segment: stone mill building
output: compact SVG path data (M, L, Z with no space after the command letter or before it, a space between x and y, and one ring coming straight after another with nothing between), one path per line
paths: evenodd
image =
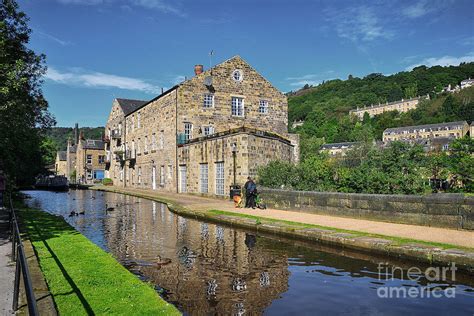
M117 186L144 188L174 192L184 192L214 195L228 195L230 186L234 184L242 185L248 176L256 176L258 168L273 160L281 160L299 162L299 136L288 133L288 106L286 96L277 89L239 56L235 56L204 72L202 65L195 66L195 76L171 88L149 101L118 99L114 100L106 128L106 177L110 177Z

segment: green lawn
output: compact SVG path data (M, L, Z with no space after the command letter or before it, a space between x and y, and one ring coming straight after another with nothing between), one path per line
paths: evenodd
M53 297L59 313L63 315L96 315L107 314L130 315L180 315L179 311L172 305L164 301L155 291L152 286L140 280L121 265L108 253L98 247L60 218L38 210L25 208L20 210L20 217L38 256L40 265L51 293Z

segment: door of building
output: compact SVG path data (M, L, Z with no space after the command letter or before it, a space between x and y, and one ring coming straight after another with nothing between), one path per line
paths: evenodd
M181 193L185 193L186 191L187 182L186 175L186 170L187 172L186 166L179 166L179 192Z
M156 190L156 166L153 166L152 169L152 189L155 190Z

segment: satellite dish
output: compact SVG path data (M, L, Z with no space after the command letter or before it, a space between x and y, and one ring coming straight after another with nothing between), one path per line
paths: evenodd
M204 81L204 85L208 86L208 87L212 86L212 76L209 76L205 77Z

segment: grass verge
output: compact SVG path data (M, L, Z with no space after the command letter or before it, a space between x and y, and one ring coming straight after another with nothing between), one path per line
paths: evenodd
M416 243L417 244L441 248L442 249L459 249L473 252L474 248L463 247L449 244L423 241L412 239L366 233L358 231L347 230L311 224L267 218L263 217L218 210L209 210L208 213L213 215L222 216L226 216L251 219L256 221L256 225L266 224L278 224L287 226L287 228L292 229L311 228L327 230L337 233L348 233L353 235L356 237L369 237L385 239L392 241L394 245L402 246L403 245Z
M162 299L150 284L144 283L118 263L110 254L104 251L78 232L61 218L36 209L21 208L19 214L23 223L23 228L29 236L39 259L39 263L59 313L65 315L94 315L106 314L129 315L180 315L179 311L172 305Z

